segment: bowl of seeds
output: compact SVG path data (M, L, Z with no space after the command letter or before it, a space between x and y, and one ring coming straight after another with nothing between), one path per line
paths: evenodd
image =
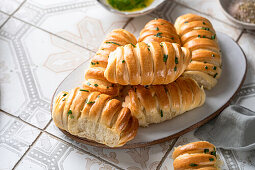
M219 0L219 2L225 15L234 23L246 29L255 30L255 0Z

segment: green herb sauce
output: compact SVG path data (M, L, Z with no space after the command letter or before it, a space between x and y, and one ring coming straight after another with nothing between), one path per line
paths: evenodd
M112 6L114 8L120 11L136 11L141 10L146 7L150 5L153 1L154 0L107 0L108 4Z

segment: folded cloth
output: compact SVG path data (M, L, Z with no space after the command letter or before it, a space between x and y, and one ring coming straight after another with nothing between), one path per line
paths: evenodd
M214 144L218 148L231 149L235 150L244 151L255 149L255 112L252 111L244 107L236 105L231 105L224 109L219 116L203 126L197 129L194 134L199 139L208 141Z

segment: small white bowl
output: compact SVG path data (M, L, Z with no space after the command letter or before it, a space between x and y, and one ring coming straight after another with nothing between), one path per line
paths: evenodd
M164 0L155 0L147 7L141 10L132 12L122 11L118 11L120 10L115 9L110 5L108 4L107 0L98 0L96 1L100 4L106 9L111 12L127 17L135 17L147 14L151 12L161 5L161 4L166 1Z
M231 15L229 11L229 9L230 5L237 1L238 0L219 0L219 2L222 8L223 13L225 14L228 19L229 19L234 23L246 29L253 30L255 30L255 24L243 22L238 20L232 16Z

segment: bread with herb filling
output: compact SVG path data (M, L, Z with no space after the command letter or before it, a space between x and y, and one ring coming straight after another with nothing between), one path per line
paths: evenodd
M123 145L134 138L136 135L138 127L138 120L133 116L128 108L121 106L121 102L116 99L112 99L111 96L97 92L90 92L87 90L78 88L74 88L69 92L64 91L59 93L55 99L54 103L53 108L52 116L56 126L70 133L70 134L89 139L106 145L110 147L119 147Z
M183 74L184 76L191 77L196 80L199 84L204 86L205 88L210 89L217 84L217 80L220 76L222 71L221 66L221 55L219 46L217 40L216 33L212 25L209 20L203 17L193 14L186 14L177 18L174 25L178 33L181 38L182 45L187 48L189 48L192 54L192 60L186 70Z
M179 77L176 81L166 85L142 86L141 85L132 87L134 88L130 90L128 96L127 95L123 104L124 107L128 107L133 115L138 119L140 126L147 126L153 123L159 123L173 118L187 111L191 110L200 106L204 104L205 98L205 93L202 87L201 89L198 84L192 78Z
M104 72L108 62L108 59L110 52L114 51L117 47L122 46L128 44L134 44L138 43L134 35L127 31L123 29L115 29L108 34L103 42L100 47L96 54L92 59L90 63L90 67L86 70L85 75L85 80L83 83L83 88L88 90L91 91L97 91L106 94L114 96L117 96L121 87L119 85L111 83L106 80L104 76Z
M175 43L164 42L160 43L156 42L149 42L148 45L144 42L140 42L135 45L131 44L119 47L113 52L109 55L109 61L106 69L104 75L109 82L116 83L123 85L148 85L167 84L172 82L176 80L183 72L189 64L191 59L190 52L187 48L181 47L179 44Z
M175 29L173 24L166 20L160 18L156 18L156 19L149 21L141 31L140 34L138 41L141 42L149 43L150 42L163 42L178 43L180 46L181 44L180 39Z
M185 170L189 169L210 170L217 170L219 169L216 155L216 149L214 145L206 141L197 141L199 142L194 142L175 148L174 153L173 151L172 157L174 160L173 164L174 168L174 170Z

